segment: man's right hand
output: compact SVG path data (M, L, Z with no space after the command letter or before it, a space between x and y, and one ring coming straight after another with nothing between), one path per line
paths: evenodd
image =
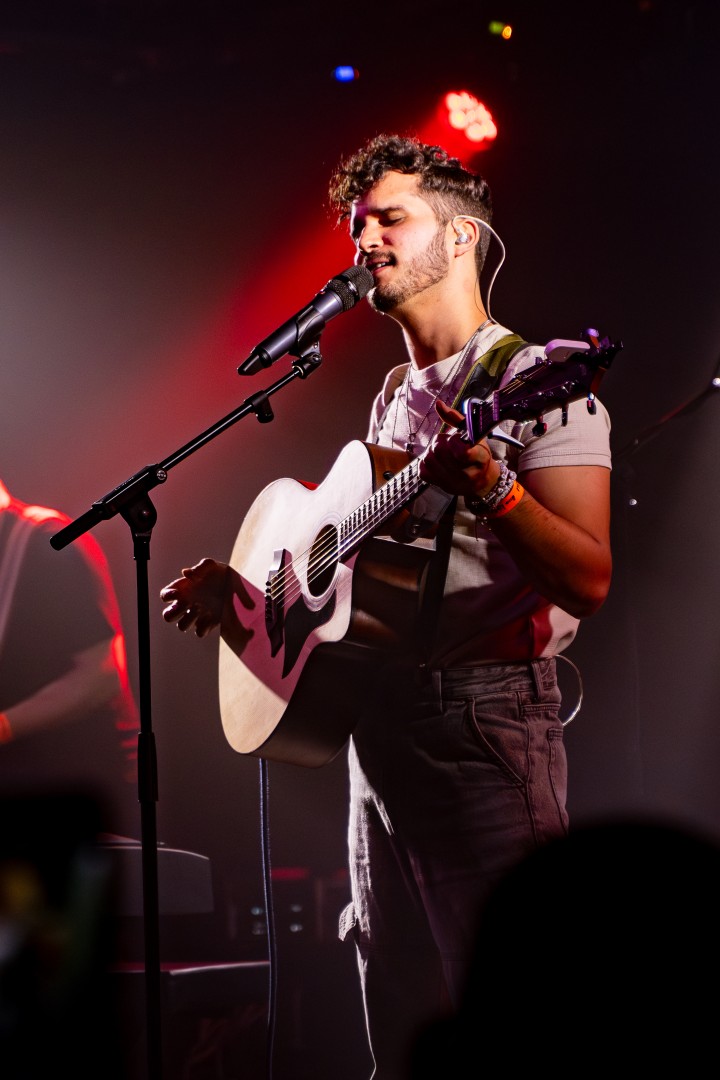
M179 630L183 632L194 629L195 634L200 638L204 637L221 623L226 600L231 595L234 572L228 564L204 557L200 562L189 568L183 568L181 577L170 582L160 591L160 598L166 605L162 613L165 621L169 623L175 622Z

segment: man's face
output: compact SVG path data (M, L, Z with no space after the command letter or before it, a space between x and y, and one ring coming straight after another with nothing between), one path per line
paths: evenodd
M350 231L357 248L356 262L366 265L373 273L375 286L368 296L368 303L378 311L389 313L445 279L450 264L446 243L447 228L439 225L432 207L418 192L418 177L391 171L354 204L350 219Z

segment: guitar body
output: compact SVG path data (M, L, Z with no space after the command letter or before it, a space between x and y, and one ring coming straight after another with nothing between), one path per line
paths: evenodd
M315 488L285 478L266 486L252 505L238 535L230 560L236 574L233 598L227 601L222 620L219 665L220 711L226 738L237 752L289 763L316 766L331 760L345 744L357 722L381 650L411 653L433 549L423 541L405 542L431 533L447 502L438 509L438 489L426 489L420 478L420 460L396 451L357 441L346 445L325 480ZM622 344L600 339L589 329L584 342L561 341L568 356L560 363L545 359L522 371L487 399L465 399L466 434L474 441L491 436L502 438L495 426L505 419L537 420L535 435L543 435L542 412L585 396L591 413L598 383Z
M274 481L261 492L245 517L229 561L241 580L240 596L234 598L235 616L223 620L219 661L220 712L225 735L236 752L313 767L328 762L340 751L354 728L376 657L376 647L400 649L407 648L431 551L373 538L344 557L339 549L341 525L389 475L397 472L410 459L399 452L356 441L346 445L323 482L313 489L291 478Z

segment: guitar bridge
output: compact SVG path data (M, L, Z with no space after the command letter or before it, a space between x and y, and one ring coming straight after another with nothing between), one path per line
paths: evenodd
M275 557L268 574L265 591L265 624L272 657L276 656L284 642L285 612L285 592L281 577L285 577L285 570L288 560L288 553L286 549L280 549L275 552Z

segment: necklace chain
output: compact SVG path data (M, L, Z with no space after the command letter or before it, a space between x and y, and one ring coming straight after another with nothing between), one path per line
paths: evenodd
M462 350L455 363L445 377L423 418L413 431L411 423L409 400L409 392L413 385L411 374L412 370L412 364L409 365L402 385L401 394L403 398L408 430L408 440L405 447L407 453L414 456L415 452L415 443L426 422L434 410L435 402L447 387L452 387L459 372L462 368L466 359L480 332L491 323L492 319L488 319L476 329ZM395 416L395 425L397 422L397 414L400 403L398 399L398 409Z

